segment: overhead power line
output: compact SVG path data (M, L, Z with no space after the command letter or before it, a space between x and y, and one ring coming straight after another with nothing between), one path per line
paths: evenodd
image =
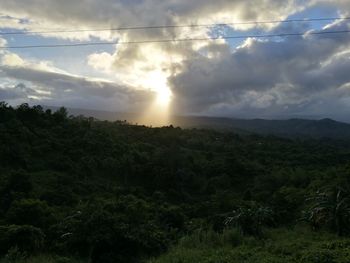
M125 45L136 44L159 43L172 43L179 42L202 41L216 40L229 39L234 39L257 38L266 38L283 37L287 37L302 36L306 34L311 35L324 35L326 34L336 36L336 35L350 33L350 30L339 30L337 31L326 31L314 32L292 33L270 34L243 35L229 36L214 37L198 38L189 38L167 39L145 40L136 41L104 42L92 42L82 43L60 44L34 45L9 46L0 47L0 49L19 49L42 48L49 48L72 47L90 46L113 45Z
M125 27L111 28L89 29L80 29L58 30L36 31L9 32L0 32L0 35L4 36L7 35L23 35L44 34L67 33L72 33L95 32L117 31L138 30L163 29L170 28L193 28L206 27L210 28L213 27L228 26L241 25L252 25L282 23L305 22L335 21L350 20L350 17L332 17L330 18L311 18L299 19L277 20L255 21L238 22L226 23L198 24L176 25L167 25L145 26Z

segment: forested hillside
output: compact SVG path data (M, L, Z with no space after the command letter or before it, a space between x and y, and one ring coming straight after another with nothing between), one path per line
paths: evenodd
M211 117L174 117L173 119L174 123L186 128L207 128L227 131L231 131L242 134L253 133L264 135L272 135L289 138L309 138L314 139L329 138L350 140L350 124L336 121L327 118L318 120L298 119L277 120L257 119L238 119Z
M130 262L336 262L350 262L350 141L326 139L312 140L292 140L269 136L245 135L209 130L176 128L172 126L157 128L131 125L123 121L107 122L81 116L69 117L64 107L55 112L44 110L39 106L29 107L26 103L14 109L5 103L0 103L0 227L0 262L91 262L95 263Z
M282 120L260 119L245 119L218 117L198 116L178 116L169 116L170 122L175 126L190 129L196 128L207 129L213 129L221 131L232 132L243 135L250 133L262 135L272 135L285 138L301 138L316 139L329 138L346 140L350 140L350 124L345 122L336 121L328 118L314 120L310 119L295 118ZM140 122L139 114L133 113L112 112L104 111L68 108L69 115L80 116L78 115L91 116L100 120L116 121L117 120L127 120L131 123L136 123ZM56 111L59 107L46 107L43 109L50 109Z

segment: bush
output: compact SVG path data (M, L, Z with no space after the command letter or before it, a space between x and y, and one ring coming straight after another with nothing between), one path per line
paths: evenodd
M17 263L22 262L27 258L27 254L25 252L21 252L18 248L17 246L10 248L6 255L4 259L4 263Z
M301 262L304 263L334 263L339 261L336 261L336 256L334 252L329 250L314 250L308 252L301 258Z
M34 254L39 251L42 247L44 242L44 233L38 228L32 226L26 225L19 226L17 225L12 225L8 226L0 226L0 254L3 255L7 253L11 248L18 247L19 251L26 252L29 254Z
M46 203L42 201L34 199L24 199L13 202L6 216L7 220L10 224L25 225L30 225L42 228L47 226L50 219L51 213L50 209Z
M232 212L232 216L228 217L226 221L226 225L234 225L240 229L244 235L250 235L258 237L262 237L262 226L270 224L273 222L273 213L271 209L267 207L262 207L254 205L250 207L242 207L237 209Z
M160 211L159 219L162 224L168 228L172 228L181 229L184 227L185 219L185 217L183 213L180 208L173 206L168 208Z
M243 241L243 237L241 233L236 229L226 229L221 233L216 232L212 230L206 230L198 229L191 234L182 238L179 243L179 246L183 248L193 248L191 249L200 248L205 248L210 249L214 248L231 247L235 247L240 245Z

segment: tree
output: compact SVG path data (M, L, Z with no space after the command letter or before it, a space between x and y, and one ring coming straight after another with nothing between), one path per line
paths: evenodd
M32 189L32 184L31 180L30 175L22 170L12 172L5 181L3 187L0 187L0 194L2 198L1 197L0 206L0 210L7 211L13 201L14 200L27 197L29 193Z
M68 112L66 108L62 107L60 107L53 115L55 120L58 122L62 122L67 119L68 115Z
M36 252L43 247L44 240L45 236L43 232L38 228L31 226L25 225L21 226L15 225L10 225L8 226L0 226L0 255L6 253L10 248L17 247L22 251L27 252L31 254Z
M14 201L11 206L6 215L7 221L13 224L24 225L30 225L42 228L48 226L50 219L51 215L51 211L46 202L34 199L21 199L23 200Z

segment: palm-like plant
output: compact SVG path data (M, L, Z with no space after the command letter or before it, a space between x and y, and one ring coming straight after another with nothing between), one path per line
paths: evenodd
M331 191L319 191L312 197L307 200L313 203L308 211L307 211L305 219L310 222L313 228L317 229L323 226L330 226L330 228L336 232L339 236L343 235L346 230L350 221L350 196L348 192L341 188L337 187Z

